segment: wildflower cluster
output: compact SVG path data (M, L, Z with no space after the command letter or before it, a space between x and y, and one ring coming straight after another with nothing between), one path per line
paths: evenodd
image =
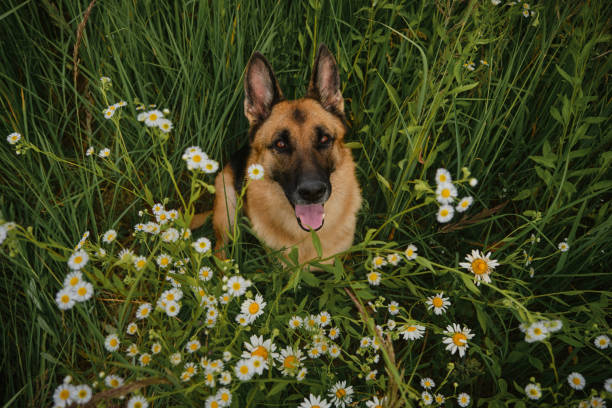
M89 230L83 234L83 235L67 262L70 271L64 280L63 287L56 295L56 303L61 310L66 310L71 308L78 302L83 302L88 300L94 295L94 289L93 285L85 280L83 274L82 270L87 264L90 258L88 253L83 248L89 236Z
M181 158L187 163L187 169L195 171L201 171L205 173L213 173L217 171L219 167L218 162L209 158L207 154L202 151L200 147L196 146L192 146L187 148Z
M528 325L523 323L518 328L526 335L524 340L528 343L532 343L538 341L543 341L549 338L552 333L562 330L563 324L561 320L539 320Z
M173 126L172 122L168 119L164 117L165 113L157 109L153 109L148 111L139 113L137 116L137 121L144 122L147 127L151 128L155 128L159 129L162 133L168 133L172 130ZM169 110L164 112L169 113Z
M56 407L65 407L69 406L73 403L79 404L79 405L88 403L91 399L92 395L92 388L86 384L73 385L69 382L73 379L70 376L65 378L64 383L63 383L55 389L53 396L53 400Z

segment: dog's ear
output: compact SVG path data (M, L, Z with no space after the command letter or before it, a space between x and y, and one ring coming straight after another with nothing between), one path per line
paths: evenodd
M251 125L264 121L269 115L273 106L283 99L282 92L280 88L269 63L261 53L255 52L250 59L247 66L244 84L245 92L244 109L245 115Z
M333 56L325 44L321 44L317 52L310 82L308 88L307 96L318 100L326 110L342 115L344 114L344 101L340 89L340 82L338 66Z

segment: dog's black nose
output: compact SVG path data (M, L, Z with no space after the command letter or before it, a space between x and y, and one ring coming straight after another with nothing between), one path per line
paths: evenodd
M317 203L321 201L326 193L327 187L325 183L320 181L316 181L304 181L299 185L297 190L299 197L303 200L308 203Z

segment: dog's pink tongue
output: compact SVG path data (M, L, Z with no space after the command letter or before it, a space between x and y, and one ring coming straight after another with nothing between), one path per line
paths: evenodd
M324 206L321 204L311 204L309 205L295 205L295 212L301 223L304 227L309 228L316 230L322 226L324 213Z

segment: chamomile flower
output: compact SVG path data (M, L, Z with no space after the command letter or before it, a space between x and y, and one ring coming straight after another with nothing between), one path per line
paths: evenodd
M352 402L353 388L352 386L346 386L346 381L340 381L333 385L328 393L328 395L337 408L343 408Z
M470 207L473 202L473 197L469 196L467 196L462 198L456 206L455 209L456 207L457 212L461 212L460 213L465 211Z
M63 383L55 389L53 396L54 404L59 407L64 407L69 406L72 402L72 396L73 386L67 383Z
M327 402L327 400L321 397L310 394L310 396L304 399L304 401L297 407L300 408L331 408L331 403Z
M164 133L168 133L172 130L173 126L172 122L168 119L162 118L157 121L157 127Z
M142 366L148 366L150 363L152 359L151 355L148 353L143 353L139 358L139 364Z
M360 348L366 348L370 346L371 344L371 339L368 337L362 337L360 341Z
M12 145L17 144L21 139L21 134L17 132L13 132L7 136L7 142Z
M610 344L610 338L606 335L598 335L594 340L594 345L598 348L603 350L608 348Z
M567 252L569 250L569 246L566 241L563 241L558 244L559 251L560 250L562 252Z
M170 357L170 363L175 366L181 363L182 359L181 354L177 352L175 353L173 353Z
M475 67L475 63L471 60L463 64L464 67L470 71L474 71L476 66Z
M381 268L387 264L387 262L384 257L380 256L377 256L373 258L372 262L372 266L374 269L378 269Z
M222 405L226 407L231 405L232 395L229 389L225 388L220 388L217 392L216 396L220 401Z
M170 255L163 253L158 256L156 260L157 263L160 268L166 268L171 264L172 258Z
M452 203L457 195L457 189L452 183L448 182L444 182L437 185L436 194L436 198L439 203L444 204L448 204Z
M249 340L249 342L245 342L244 345L245 351L243 351L242 356L244 358L250 358L258 356L262 358L267 361L269 357L275 358L277 356L276 349L276 345L269 339L264 340L263 336L252 335Z
M83 250L78 250L72 254L68 260L68 266L73 270L79 270L86 265L89 259L89 257L87 253Z
M149 404L144 396L134 396L129 399L127 404L127 408L148 408Z
M450 183L452 182L452 178L450 174L446 169L442 168L438 168L436 172L435 178L436 180L436 184L445 183Z
M79 302L83 302L89 300L93 296L94 290L93 285L88 282L82 281L76 285L73 290L74 299Z
M210 174L211 174L217 171L219 167L219 163L217 161L210 159L205 159L203 163L201 167L201 168L205 173Z
M189 170L200 170L203 168L204 164L208 159L208 157L205 153L198 149L199 150L191 150L190 152L183 155L183 159L187 162L187 166Z
M604 383L604 388L607 392L612 393L612 378L608 378Z
M424 405L431 405L432 401L433 403L433 398L431 394L429 392L425 391L423 393L422 391L421 398L422 400Z
M142 256L138 256L133 258L133 264L136 269L137 270L141 270L146 266L147 262L147 261L146 257Z
M101 78L100 76L100 81L104 86L104 84L108 84L111 83L111 79L110 78L106 76L102 76Z
M195 339L188 342L185 347L187 352L191 354L199 350L201 346L201 343L196 339Z
M118 334L112 334L108 335L105 339L104 345L107 351L112 352L118 350L120 343L120 341L117 335Z
M149 127L157 127L159 123L159 120L163 118L164 116L163 112L162 112L158 110L152 110L145 113L144 120L145 124Z
M567 378L568 384L574 389L578 390L582 390L585 386L586 385L586 381L584 377L580 373L574 372L567 376Z
M162 348L161 344L158 341L151 346L151 353L153 354L157 354L161 352Z
M259 180L263 178L264 176L264 169L262 165L258 164L253 164L248 167L247 172L249 178L253 180Z
M469 394L465 393L460 393L457 397L457 402L459 406L464 408L468 406L470 403L471 399Z
M442 394L438 393L439 394L435 394L434 399L437 404L441 405L445 402L445 398Z
M280 350L279 354L276 357L277 361L281 364L280 369L284 376L295 375L296 372L301 368L302 362L305 358L302 354L302 352L299 348L295 348L291 346L289 346L284 349Z
M388 306L388 310L389 314L393 315L397 315L399 312L399 306L398 302L394 301L391 301Z
M427 297L427 307L430 311L432 308L436 315L440 315L445 312L447 307L451 305L451 303L447 297L443 297L443 293L439 293L434 296Z
M124 382L123 378L116 375L107 375L105 379L105 383L107 387L112 388L116 388L122 386Z
M307 352L307 355L312 359L316 359L320 357L322 353L321 349L317 346L313 346L315 347L311 347Z
M527 18L531 15L530 14L529 10L523 10L523 12L522 13L525 18Z
M136 318L139 319L144 319L148 317L149 317L151 310L151 304L149 303L144 303L139 306L136 313Z
M211 243L209 239L204 237L199 238L199 239L192 243L192 245L198 253L205 253L211 250Z
M292 316L289 321L288 324L289 328L292 329L296 329L302 326L303 321L301 320L303 319L298 316Z
M328 336L330 339L334 340L339 337L340 333L340 329L336 327L332 327L329 331Z
M500 4L501 2L501 0L491 0L491 3L496 6Z
M489 65L488 61L487 61L483 59L481 59L480 62L480 64L485 66L489 66Z
M454 324L447 326L446 330L444 333L447 337L443 341L443 343L447 344L446 349L450 351L452 355L453 354L458 351L460 357L463 357L467 348L469 347L467 341L475 336L472 334L470 329L465 325L462 330L460 325L456 323L452 323Z
M177 241L179 239L180 235L177 229L173 228L169 228L161 234L161 237L164 242L169 243L173 243Z
M116 239L117 235L117 233L114 229L110 229L104 233L102 238L103 242L107 243L111 243L112 242Z
M474 273L474 283L478 286L483 281L487 283L491 283L490 275L499 264L496 260L490 259L490 251L485 255L478 250L472 250L471 254L466 255L465 259L469 262L463 262L459 264L462 267L473 273Z
M86 150L85 155L89 157L90 156L92 156L95 151L94 147L90 147Z
M251 283L240 276L236 275L229 278L226 284L228 293L232 296L237 297L241 296L245 293L247 289L251 284Z
M335 344L331 344L329 347L328 354L329 352L330 357L335 358L339 356L341 352L341 350L339 346Z
M108 148L104 148L99 151L98 156L101 158L106 158L110 156L110 149Z
M375 381L377 376L377 370L371 370L366 376L366 381Z
M525 388L525 393L529 399L536 400L540 399L542 395L541 389L539 385L540 384L536 384L530 383Z
M70 288L65 287L56 294L56 303L61 310L67 310L73 307L76 301L74 293Z
M213 276L213 271L210 267L204 266L200 268L199 273L199 278L204 281L209 281Z
M471 187L475 187L478 183L478 180L475 178L470 178L469 183L469 184Z
M438 208L437 218L438 222L443 223L445 223L451 220L454 214L454 207L450 205L443 205Z
M529 326L526 333L526 338L528 342L539 341L546 339L548 335L548 329L542 321L538 321L540 322L536 322Z
M130 357L135 357L139 352L138 346L135 344L133 343L129 346L128 346L126 354Z
M242 359L237 362L234 370L236 377L242 381L247 381L251 379L255 373L255 369L251 359Z
M380 272L372 271L366 274L368 282L371 286L376 286L380 285L381 280L381 276Z
M261 295L257 294L254 299L248 299L243 302L241 306L241 313L245 315L250 323L254 322L256 318L263 314L263 310L267 304Z
M228 385L230 384L232 380L231 373L228 371L223 371L220 375L219 383L223 385Z
M78 404L85 404L91 400L92 394L92 390L89 386L85 384L81 384L73 387L72 390L72 400Z
M387 262L392 265L395 266L397 266L401 260L401 257L396 253L392 253L387 256Z
M428 390L436 386L434 380L428 377L424 377L426 378L421 379L420 384L424 389Z
M399 331L399 335L403 336L404 340L417 340L423 337L425 329L425 327L417 324L404 324Z
M329 325L331 321L331 315L326 311L321 311L318 316L318 322L320 326L321 327L325 327Z
M383 407L386 403L386 398L379 398L378 396L374 396L372 400L366 401L366 408L383 408Z
M395 320L389 319L387 322L387 329L391 331L395 329L396 325L396 324Z
M592 396L590 400L590 404L591 408L605 408L606 405L604 400L602 399L604 398Z
M544 323L546 327L549 332L556 332L562 329L563 325L562 321L557 319L557 320L548 321L544 322Z
M417 247L411 244L410 243L404 252L405 257L406 255L407 260L412 260L416 259L417 255Z

